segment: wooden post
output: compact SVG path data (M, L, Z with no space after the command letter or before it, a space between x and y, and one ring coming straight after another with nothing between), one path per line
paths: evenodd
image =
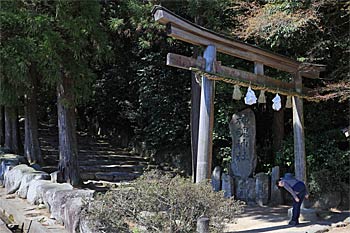
M306 182L306 168L305 145L304 139L303 114L303 99L293 96L292 100L293 108L293 122L294 144L295 167L295 177L300 180ZM301 93L302 89L302 78L299 71L297 72L294 79L295 83L295 87L297 92Z
M213 107L213 101L214 85L213 81L203 76L202 78L201 89L200 115L199 124L198 147L197 160L196 179L196 183L209 179L210 175L211 163L212 156L211 155L212 130L213 114L212 115ZM216 56L216 50L215 46L209 45L204 52L204 56L206 63L205 71L209 72L213 71L213 67Z
M191 118L190 122L191 128L191 143L192 165L192 181L195 182L196 180L197 158L198 146L198 137L199 125L200 103L200 96L201 88L199 84L196 79L196 75L193 71L191 74ZM194 57L198 57L199 53L199 49L197 46L194 50ZM204 65L203 67L197 67L203 69L204 69ZM200 62L197 63L200 64Z
M255 62L254 65L254 72L255 74L264 75L264 65L261 63L259 63Z
M203 217L198 218L197 223L197 228L196 232L199 233L209 233L209 218L205 216L201 216Z

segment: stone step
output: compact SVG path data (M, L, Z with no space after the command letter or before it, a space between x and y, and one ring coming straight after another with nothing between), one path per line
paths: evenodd
M135 173L119 172L108 172L102 173L104 172L100 172L96 173L81 173L81 178L84 180L100 180L114 182L130 181L135 179L141 176L143 174L139 173Z
M86 156L79 154L78 155L78 160L81 161L90 161L97 162L101 161L101 163L107 163L107 161L110 161L110 164L112 164L116 162L122 162L124 163L129 161L132 162L146 162L148 161L144 158L140 156L130 155L129 156L117 155L111 156L113 155L90 155ZM45 154L44 159L45 160L48 162L53 161L57 161L58 159L58 154Z
M147 165L147 162L143 160L141 160L141 161L137 159L133 160L127 160L123 161L117 160L112 160L104 159L102 160L98 158L94 159L85 160L79 160L79 164L80 166L99 165Z
M128 153L128 151L123 151L122 149L118 150L114 149L110 146L102 145L98 143L94 144L90 143L91 144L86 143L78 142L78 150L87 151L95 150L108 151L112 151L110 150L116 151L120 151L120 153ZM39 139L41 148L58 148L58 143L55 141L52 142L48 141L44 141Z
M83 180L89 180L109 182L113 183L129 181L138 177L143 173L143 168L147 166L147 160L138 155L131 154L129 149L114 147L106 140L102 138L95 138L85 134L86 133L81 134L77 133L78 149L78 159L80 171ZM57 170L59 162L58 130L57 127L53 127L42 125L39 131L39 139L46 166L42 167L44 171L51 173Z
M78 161L80 166L92 166L111 165L120 166L127 165L131 166L140 165L145 166L148 164L147 161L131 160L126 160L122 161L118 160L110 160L90 159L89 160L83 159L79 159ZM59 162L58 158L48 159L47 157L43 160L45 160L45 165L48 166L57 166Z
M79 166L80 170L82 173L87 172L96 172L94 173L101 172L130 172L130 173L139 171L139 172L143 171L144 166L140 165L91 165L89 166Z
M127 173L142 172L145 166L141 165L129 165L131 164L119 165L112 164L106 165L96 165L94 164L90 166L83 166L81 165L79 166L80 172L85 173L90 173L109 172L123 172ZM57 164L53 164L42 166L42 170L48 173L51 173L58 170L58 162Z

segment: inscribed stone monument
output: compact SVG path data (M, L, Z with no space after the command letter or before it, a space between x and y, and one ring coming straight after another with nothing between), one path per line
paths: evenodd
M248 108L238 113L233 115L229 126L231 134L232 140L232 157L231 168L233 176L238 176L242 178L247 178L252 175L256 167L257 159L255 146L256 136L256 125L254 112Z

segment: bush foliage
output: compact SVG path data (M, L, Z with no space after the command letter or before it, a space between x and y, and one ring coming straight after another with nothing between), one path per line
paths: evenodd
M210 217L210 232L221 232L225 223L233 221L236 215L242 211L242 202L234 200L233 198L224 198L222 192L214 192L209 184L205 183L199 184L194 184L189 180L177 176L173 177L156 171L153 171L146 174L134 182L131 187L122 187L116 190L110 191L97 197L89 206L86 211L86 215L92 220L94 227L103 232L195 232L198 217L205 216Z

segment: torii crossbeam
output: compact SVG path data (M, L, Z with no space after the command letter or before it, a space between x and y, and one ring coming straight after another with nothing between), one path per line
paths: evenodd
M286 95L293 96L293 126L294 140L295 172L296 178L301 180L306 181L306 165L304 135L303 120L303 99L313 100L313 90L302 86L302 77L315 79L319 78L320 72L325 71L325 66L316 64L302 63L281 55L273 53L249 44L238 41L211 31L184 19L163 7L159 6L155 6L152 12L155 20L167 26L168 36L196 45L206 47L203 57L200 57L196 59L175 54L169 53L167 56L167 65L180 68L194 71L202 75L201 86L201 92L197 156L196 179L196 184L206 179L210 178L211 168L212 135L213 115L213 106L214 80L219 80L235 84L238 83L242 86L246 86L250 85L256 89L266 89L270 92L279 93ZM254 73L252 73L223 66L216 60L216 51L253 62L255 63ZM285 82L268 77L264 75L264 66L266 66L290 73L294 76L293 82Z

